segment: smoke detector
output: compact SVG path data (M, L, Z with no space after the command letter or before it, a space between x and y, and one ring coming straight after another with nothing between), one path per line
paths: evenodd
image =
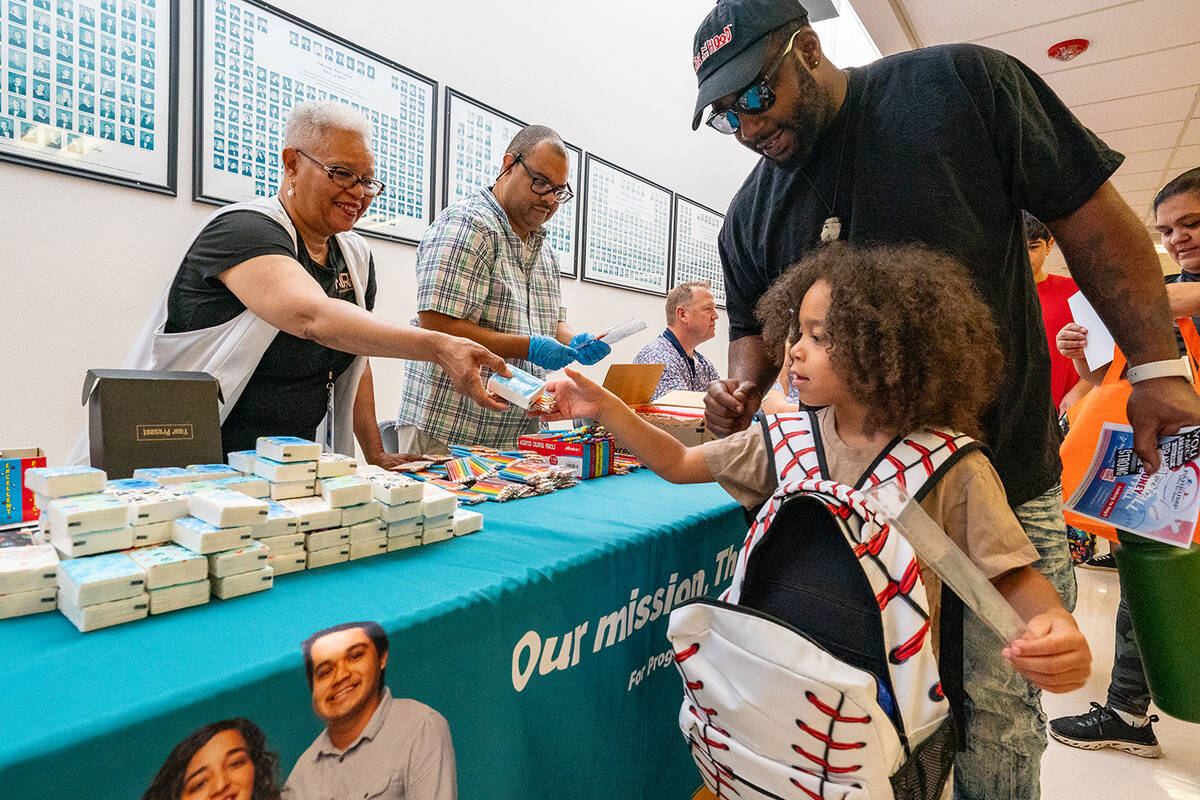
M1085 52L1088 48L1090 44L1089 40L1081 38L1075 38L1062 41L1055 44L1048 48L1047 55L1052 59L1064 62L1070 61Z

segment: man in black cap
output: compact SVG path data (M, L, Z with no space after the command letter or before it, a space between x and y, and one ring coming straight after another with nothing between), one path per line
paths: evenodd
M1004 353L1004 383L982 424L1007 496L1042 558L1036 566L1056 585L1068 609L1074 606L1074 587L1060 509L1058 438L1049 388L1048 350L1024 243L1021 209L1049 222L1076 280L1103 318L1131 363L1141 366L1128 407L1138 455L1157 470L1156 437L1200 421L1200 403L1175 352L1160 270L1146 231L1107 180L1123 160L1083 126L1035 73L1007 54L967 44L933 47L888 57L863 68L840 70L826 59L805 8L794 0L720 0L696 32L692 60L700 87L692 127L704 121L763 156L731 203L719 240L730 317L729 378L710 385L705 404L708 426L721 435L746 428L779 370L783 353L764 353L753 306L776 276L822 242L922 243L959 259L994 312ZM955 768L959 797L1024 798L1038 796L1038 764L1046 742L1038 695L1006 665L989 634L968 614L965 637L968 699L968 751Z

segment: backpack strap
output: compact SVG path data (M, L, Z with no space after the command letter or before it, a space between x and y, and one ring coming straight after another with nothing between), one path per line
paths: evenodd
M916 502L922 500L941 478L960 458L981 446L972 437L941 429L927 428L896 438L888 448L855 486L860 489L890 480L896 480Z
M966 721L964 675L965 664L964 651L964 604L955 592L943 581L939 617L939 669L941 689L949 704L955 724L955 749L960 752L966 750Z
M827 479L828 473L824 451L818 431L818 422L814 412L805 410L764 416L762 422L766 441L775 469L777 486L786 482L817 478Z

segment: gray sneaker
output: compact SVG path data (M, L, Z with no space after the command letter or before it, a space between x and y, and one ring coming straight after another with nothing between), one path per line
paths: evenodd
M1153 731L1151 723L1158 721L1157 715L1152 715L1146 725L1139 727L1130 726L1111 708L1093 702L1091 711L1081 715L1062 717L1049 721L1049 732L1053 738L1069 746L1087 750L1096 750L1108 747L1146 758L1161 758L1161 748Z

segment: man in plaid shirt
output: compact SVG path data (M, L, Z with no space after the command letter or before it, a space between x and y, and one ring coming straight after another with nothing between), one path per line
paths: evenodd
M540 377L577 360L583 364L594 364L610 353L609 346L586 333L575 334L566 321L560 298L558 264L543 227L560 205L574 197L567 180L569 166L566 148L557 132L534 124L521 130L509 144L495 185L446 208L423 237L417 252L418 316L421 327L475 340L520 368ZM400 453L448 452L448 444L481 445L514 449L518 436L537 429L539 422L514 405L502 412L489 411L458 395L442 369L426 362L409 361L405 365L405 387L396 423Z

